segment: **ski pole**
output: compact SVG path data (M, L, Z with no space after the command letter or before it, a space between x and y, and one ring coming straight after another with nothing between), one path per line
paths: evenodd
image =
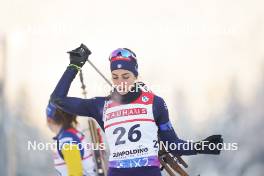
M95 70L110 86L112 86L111 82L107 79L97 67L88 59L87 60L87 61Z
M80 68L80 73L79 74L81 85L81 89L83 90L82 95L83 93L84 98L88 98L87 97L86 85L84 84L84 80L82 71Z

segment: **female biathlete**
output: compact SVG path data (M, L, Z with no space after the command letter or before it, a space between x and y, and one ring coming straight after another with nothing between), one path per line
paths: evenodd
M76 116L63 111L55 106L51 103L49 103L46 110L47 124L49 128L52 132L56 134L56 138L55 136L54 139L57 143L57 149L54 155L54 163L56 172L58 176L95 176L97 175L95 171L95 165L92 158L93 156L91 149L87 147L87 146L84 140L86 136L75 128L76 124L77 126Z
M158 139L165 144L176 144L177 148L173 150L171 148L167 149L174 155L218 154L221 152L217 147L212 150L209 149L209 144L222 144L223 141L221 135L214 135L207 138L205 140L193 143L182 140L178 138L170 122L167 106L162 98L150 92L141 90L136 82L138 75L138 67L136 54L127 48L121 48L112 52L109 58L113 85L115 88L108 97L97 97L89 99L84 99L73 97L68 97L67 95L71 84L81 67L85 64L91 52L83 43L81 46L69 52L70 56L70 64L62 76L50 98L50 102L60 109L72 114L93 117L105 131L106 137L109 144L110 151L108 176L161 176L160 165L158 157L159 148L157 144ZM206 146L201 145L204 141L208 142ZM189 145L189 148L184 147L184 144Z

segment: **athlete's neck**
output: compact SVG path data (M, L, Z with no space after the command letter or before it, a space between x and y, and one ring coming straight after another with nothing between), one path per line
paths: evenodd
M141 94L142 93L141 89L140 89L136 86L136 82L135 84L128 93L127 93L123 95L119 94L118 91L114 90L111 94L110 96L111 100L115 101L122 104L128 104L132 102L138 98Z

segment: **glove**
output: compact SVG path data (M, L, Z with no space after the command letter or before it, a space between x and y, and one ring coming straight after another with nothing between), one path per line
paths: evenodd
M69 52L70 58L70 64L77 65L75 66L82 67L84 65L88 58L88 57L91 53L91 51L83 44L81 44L80 47L77 48L71 51L67 52L68 54Z
M223 146L223 140L222 135L212 135L201 141L197 142L194 143L195 147L195 150L200 154L210 154L219 155Z

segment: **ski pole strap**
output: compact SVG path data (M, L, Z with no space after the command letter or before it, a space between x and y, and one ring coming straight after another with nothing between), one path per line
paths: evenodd
M81 69L82 68L74 64L71 64L67 67L72 67L78 70L79 72Z

